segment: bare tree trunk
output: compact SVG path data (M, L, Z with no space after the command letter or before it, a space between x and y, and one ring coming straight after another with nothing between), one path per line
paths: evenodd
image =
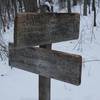
M93 7L94 15L94 26L96 26L96 11L95 0L93 0L92 7Z
M94 0L92 0L92 11L94 11Z
M16 0L12 0L12 4L14 8L15 13L15 17L17 13L17 1Z
M100 7L100 0L98 0L98 7Z
M84 0L84 4L83 13L84 16L87 16L87 0Z
M66 7L66 0L58 0L59 6L59 8L60 10Z
M91 9L90 8L91 4L91 0L87 0L87 3L89 7L89 15L91 13Z
M37 4L37 0L23 0L24 5L26 13L27 12L36 12L38 9Z
M22 0L18 0L19 4L19 11L22 12L23 12L23 8L22 5L23 7Z
M77 4L77 0L73 0L73 6L76 6Z
M67 0L67 3L68 13L71 13L71 0Z

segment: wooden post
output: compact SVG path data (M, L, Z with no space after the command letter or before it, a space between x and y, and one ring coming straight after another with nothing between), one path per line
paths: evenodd
M50 98L51 92L50 94L51 90L50 87L51 89L51 79L49 78L44 77L39 75L39 100L50 100ZM40 45L40 48L51 49L52 48L52 44L49 44L45 45Z
M39 76L39 100L50 100L50 96L51 92L50 94L51 90L50 92L51 84L51 80L52 79L48 78L42 76Z
M41 76L39 74L39 100L50 100L51 95L50 91L51 93L51 79L49 78L45 78L47 77ZM50 49L48 50L52 49L52 44L48 44L44 45L40 45L40 49L41 48ZM44 10L44 12L41 11L41 13L47 12Z

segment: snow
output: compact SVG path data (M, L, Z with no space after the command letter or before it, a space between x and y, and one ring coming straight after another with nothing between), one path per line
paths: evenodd
M93 27L93 11L92 14L87 16L88 17L83 17L81 14L80 29L80 38L77 40L70 41L57 43L53 44L52 49L55 50L72 53L78 54L82 55L83 59L82 76L82 82L80 86L76 86L71 84L62 82L57 80L52 79L51 84L51 100L100 100L100 77L99 79L100 73L100 54L99 56L100 48L100 24L100 18L99 20L100 14L100 9L97 9L97 27ZM0 100L38 100L38 75L31 73L18 69L15 68L11 69L9 65L8 67L8 61L1 61L0 64ZM4 41L5 39L8 44L9 40L11 42L13 42L13 27L5 33L4 34ZM75 7L73 8L74 12L77 12L77 9L79 9L79 7Z

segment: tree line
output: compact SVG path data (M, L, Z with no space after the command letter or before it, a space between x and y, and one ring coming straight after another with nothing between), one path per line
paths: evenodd
M18 12L34 12L38 11L41 4L41 1L44 2L46 1L54 3L56 2L58 5L60 9L62 9L66 7L68 9L68 13L69 13L73 12L71 10L72 6L75 6L79 4L82 5L83 3L83 15L86 16L87 16L88 13L92 13L91 12L91 8L92 6L92 11L94 11L94 18L95 16L94 21L94 26L96 26L96 20L95 22L96 16L96 2L98 2L98 6L100 6L100 0L0 0L0 23L2 22L3 24L2 24L4 27L7 26L8 29L10 27L8 26L10 25L5 25L5 23L8 21L6 20L11 21L11 19L15 19L14 18ZM89 12L88 11L87 9L89 8ZM7 16L7 20L6 18ZM4 30L5 32L5 29Z

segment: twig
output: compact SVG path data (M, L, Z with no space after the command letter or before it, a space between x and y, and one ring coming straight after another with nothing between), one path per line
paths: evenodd
M83 63L94 62L100 62L100 60L98 59L94 59L92 60L88 60L81 62Z

